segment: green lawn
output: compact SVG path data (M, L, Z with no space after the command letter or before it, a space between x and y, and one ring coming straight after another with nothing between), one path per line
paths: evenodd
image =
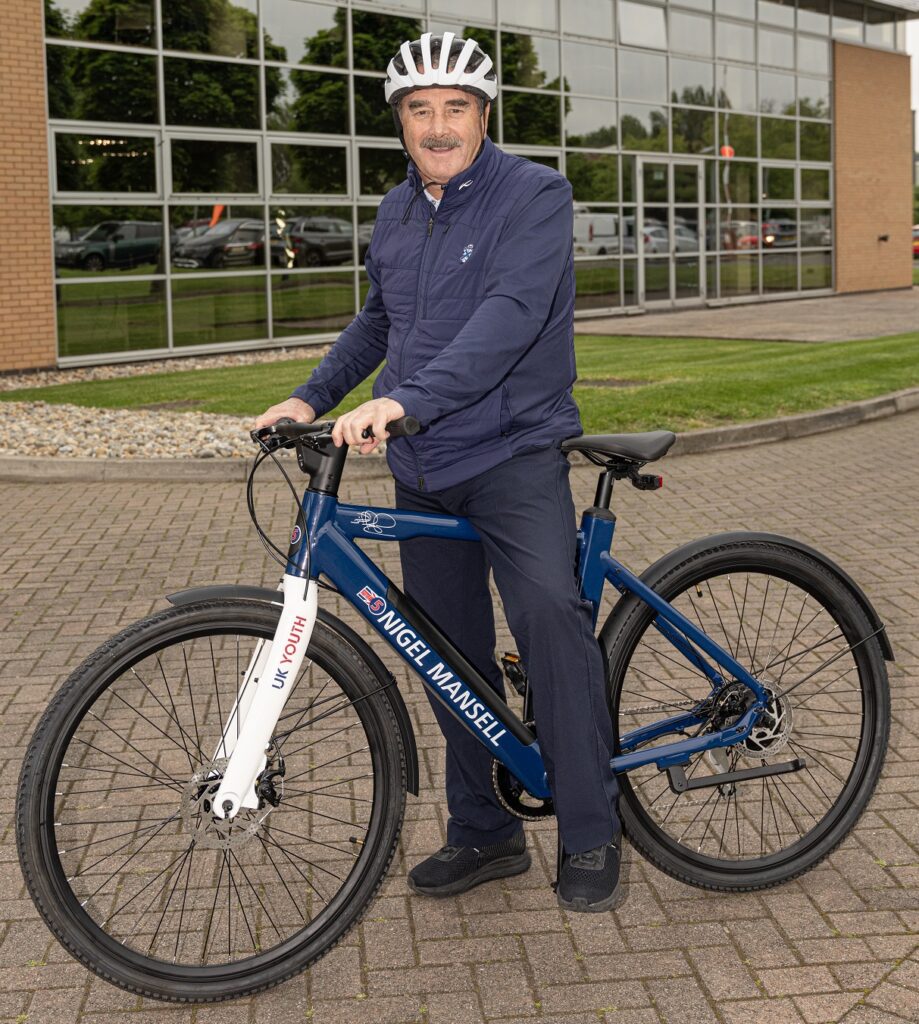
M586 337L576 340L579 377L575 390L587 433L665 427L679 431L717 424L749 421L834 406L919 384L919 331L897 336L866 341L820 344L621 337ZM38 400L95 407L139 408L174 402L178 408L253 416L286 397L292 388L306 379L317 360L307 359L197 371L183 371L104 381L0 392L0 400ZM341 404L341 411L369 398L369 379ZM610 386L611 381L625 381L627 386Z

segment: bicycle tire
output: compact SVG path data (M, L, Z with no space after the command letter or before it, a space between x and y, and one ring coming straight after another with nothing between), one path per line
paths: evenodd
M689 779L802 757L808 766L802 771L675 794L653 764L620 776L620 814L630 841L643 856L672 877L704 889L744 892L778 885L805 872L827 857L844 839L865 809L882 769L890 728L889 689L881 646L864 609L829 561L774 540L733 537L646 572L644 582L699 625L772 689L771 717L758 736L719 753L697 753L684 768ZM623 733L686 707L711 692L710 684L653 627L654 611L631 594L614 609L605 633L610 705L618 754ZM670 742L681 737L670 735L653 742Z
M126 628L94 652L71 675L44 713L25 755L17 801L17 840L23 873L36 908L67 951L105 980L136 993L171 1002L213 1002L249 995L285 981L322 957L356 925L382 884L397 845L403 819L407 780L406 757L387 690L393 678L376 674L334 626L318 620L303 665L274 734L270 768L285 767L285 777L268 779L279 802L237 817L235 827L219 832L202 812L211 780L202 773L220 766L222 731L254 643L273 637L281 609L255 601L210 600L163 611ZM112 879L90 892L113 865Z

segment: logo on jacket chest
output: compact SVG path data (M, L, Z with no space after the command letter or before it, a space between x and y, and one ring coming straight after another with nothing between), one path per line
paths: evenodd
M464 248L460 257L460 262L465 263L469 260L473 253L474 249L474 243L468 243Z

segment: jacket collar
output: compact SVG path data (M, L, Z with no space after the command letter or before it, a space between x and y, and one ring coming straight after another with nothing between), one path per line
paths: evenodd
M446 184L438 210L439 213L458 207L469 200L474 193L486 186L494 168L496 148L490 138L486 136L479 154L470 166L449 180ZM412 160L408 166L408 178L413 190L417 192L421 188L422 178Z

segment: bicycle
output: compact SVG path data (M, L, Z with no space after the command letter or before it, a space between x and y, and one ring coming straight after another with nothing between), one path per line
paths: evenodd
M409 716L392 674L356 631L317 606L319 588L338 591L494 756L493 784L505 807L524 820L540 820L553 813L525 672L515 655L504 657L505 672L524 702L518 718L423 611L387 578L355 541L434 536L475 543L478 534L466 520L444 515L343 504L337 498L348 447L335 448L328 424L279 423L252 436L261 444L247 486L247 504L260 538L286 567L279 591L243 585L195 588L168 596L172 607L127 627L84 661L55 696L36 729L24 760L17 802L17 836L23 873L38 911L69 953L106 980L146 996L175 1001L214 1001L251 994L286 980L328 952L357 923L382 884L399 839L407 792L418 793L418 757ZM695 886L729 892L766 888L796 877L829 855L857 822L878 780L888 739L890 711L885 661L894 658L884 627L865 595L841 568L803 543L766 533L727 533L692 542L670 553L636 576L610 554L616 519L609 506L616 480L653 491L662 480L641 470L667 453L675 435L661 432L571 438L562 450L581 453L601 469L594 504L581 515L575 572L596 624L606 581L621 595L598 634L606 664L623 826L635 850L666 873ZM281 466L299 508L287 552L273 545L259 525L253 502L255 470L268 457ZM299 497L275 452L291 447L309 483ZM392 434L413 432L418 423L405 419L388 426Z

